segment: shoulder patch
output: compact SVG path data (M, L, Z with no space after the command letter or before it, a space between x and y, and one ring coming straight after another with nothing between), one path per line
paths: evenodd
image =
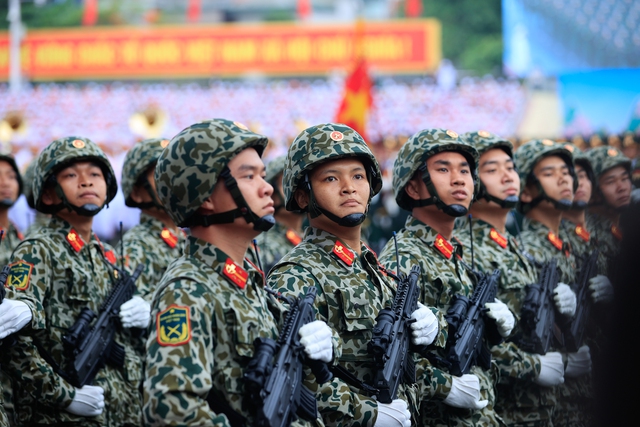
M110 250L106 251L105 252L105 256L108 261L112 264L115 265L117 261L114 251Z
M66 239L68 242L76 252L80 252L84 245L84 242L77 232L76 233L75 229L71 229L71 231L67 234Z
M336 241L336 244L334 245L332 253L336 255L342 261L349 266L353 264L355 257L353 253L343 245L340 241Z
M438 234L435 239L434 244L435 248L443 255L448 259L450 259L453 253L453 247L449 241L447 241L442 235Z
M286 237L289 242L295 246L297 246L302 240L302 238L292 229L288 229L286 232Z
M239 287L239 288L244 289L248 278L248 273L241 267L234 262L228 257L223 268L223 275L233 283Z
M162 240L172 249L176 247L177 245L178 240L177 236L172 233L168 228L163 228L161 235Z
M507 238L501 235L498 231L493 228L490 231L490 238L496 243L504 249L506 248L508 243Z
M590 238L590 234L582 225L578 225L575 227L575 231L578 236L586 242L589 242Z
M20 260L9 265L10 269L6 284L5 285L14 289L22 291L28 289L32 272L34 265L23 260Z
M189 308L183 306L171 305L165 310L158 313L156 318L157 338L158 344L162 346L179 346L188 343L191 339L191 329Z

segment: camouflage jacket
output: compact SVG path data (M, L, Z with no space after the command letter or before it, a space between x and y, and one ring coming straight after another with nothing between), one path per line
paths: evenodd
M274 265L286 254L302 241L302 237L294 230L288 229L277 221L273 228L266 232L261 233L256 239L260 256L260 262L265 272L269 272ZM254 249L250 248L247 254L248 258L258 265L255 255Z
M33 220L25 231L24 233L25 237L29 237L39 231L42 227L47 225L50 219L50 215L35 211L35 216Z
M336 236L319 229L307 227L303 241L279 261L269 274L268 282L271 287L284 293L301 294L307 287L315 286L317 290L316 300L317 318L324 321L332 328L339 343L335 356L338 364L367 384L372 384L374 376L373 361L367 350L378 313L381 309L391 305L394 297L395 286L378 263L376 254L365 245L361 245L361 255L339 241ZM332 381L315 387L316 395L319 401L319 409L326 426L373 426L377 417L377 402L355 386L336 376ZM416 398L413 387L402 386L398 397L406 400L410 408L415 410Z
M410 215L406 220L405 227L397 233L398 255L397 258L393 238L387 243L381 254L380 261L390 270L395 271L398 262L402 271L408 272L414 264L422 268L419 282L421 286L421 302L426 306L438 308L442 315L446 314L453 296L458 293L468 296L472 294L474 285L461 261L462 247L457 243L450 243L430 227ZM489 372L477 366L472 367L470 373L479 377L481 388L481 399L486 399L490 402L484 409L477 411L454 408L443 403L451 390L452 376L445 365L438 363L433 365L422 359L417 365L417 376L422 398L422 404L420 413L421 421L420 425L479 426L489 426L504 425L502 419L495 413L494 406L496 400L494 386L498 379L498 371L494 364ZM444 347L448 334L442 333L440 347ZM438 357L445 358L444 351L439 351Z
M500 382L498 386L497 410L505 421L509 424L536 422L547 422L551 419L553 408L556 402L554 389L540 386L532 382L538 377L541 368L540 360L536 355L523 351L513 342L506 342L492 347L492 355L500 371ZM489 273L496 269L501 269L497 298L507 304L509 308L519 320L522 305L527 293L526 286L537 282L537 270L522 253L515 238L509 235L503 235L486 222L478 219L472 219L474 260L476 268L480 271ZM466 248L470 247L470 233L467 227L456 231L456 236ZM470 250L465 252L465 261L471 265ZM518 337L517 326L511 336Z
M8 353L9 361L2 364L14 378L15 411L20 424L54 424L64 422L73 422L85 425L115 426L140 424L141 397L139 393L142 371L141 361L132 348L132 336L126 328L116 333L116 341L125 348L125 365L117 369L108 365L99 370L93 384L104 388L105 408L101 416L89 418L80 417L63 410L75 397L75 388L60 376L37 347L44 351L63 370L68 366L69 360L64 350L62 337L75 322L83 308L89 308L95 313L99 313L99 309L115 282L114 270L111 263L116 261L115 253L110 248L106 247L94 236L90 242L84 242L69 223L55 216L40 231L20 244L13 253L9 279L12 297L23 301L32 308L33 316L30 327L24 328L16 343Z
M606 267L605 271L608 271L609 265L619 252L622 238L622 230L618 227L610 220L603 216L587 213L587 226L591 233L591 237L604 256Z
M8 264L11 257L12 252L24 238L23 234L16 228L14 224L10 222L9 226L7 230L0 229L0 231L5 231L1 242L0 243L0 268Z
M254 340L259 337L278 339L278 322L285 308L263 290L263 273L246 260L243 266L237 265L224 253L213 245L191 236L186 239L184 255L171 263L157 289L152 304L152 319L147 342L143 412L145 426L169 425L232 426L229 419L238 413L246 418L246 425L252 425L251 404L245 397L243 373L254 355ZM225 402L235 413L228 418L225 414L214 412L207 402L207 398ZM307 424L296 422L298 426Z
M127 231L123 237L123 248L126 261L130 274L140 263L145 266L140 276L136 282L140 296L150 302L153 296L156 286L160 281L168 265L181 255L186 237L182 230L176 234L164 226L162 222L146 214L141 214L140 224Z
M598 274L606 274L607 266L607 257L604 251L599 248L596 242L595 237L590 227L585 224L575 224L563 218L562 223L562 228L567 240L571 246L571 250L575 256L579 271L587 258L594 250L599 249L597 261L598 265Z

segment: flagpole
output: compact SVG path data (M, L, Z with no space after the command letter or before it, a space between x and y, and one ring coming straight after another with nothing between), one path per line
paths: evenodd
M10 0L9 9L7 18L10 23L10 54L9 83L11 93L15 94L19 93L22 87L20 47L24 32L21 20L21 15L20 0Z

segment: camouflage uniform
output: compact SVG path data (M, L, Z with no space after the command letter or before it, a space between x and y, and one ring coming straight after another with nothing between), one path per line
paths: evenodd
M104 389L105 408L99 417L80 417L64 410L72 401L75 395L75 388L61 376L59 369L65 370L70 362L63 345L63 336L75 322L83 308L89 308L96 314L116 281L113 265L116 260L115 253L94 236L86 243L69 223L54 214L48 225L20 244L13 253L9 280L13 297L24 302L32 309L33 317L28 334L21 334L8 354L9 360L3 362L14 380L18 424L57 424L115 426L140 426L140 402L141 361L132 349L132 336L127 328L116 332L116 341L126 349L124 366L116 368L108 365L99 370L93 384ZM111 167L103 152L92 142L84 138L70 137L52 142L40 155L35 175L34 196L38 209L42 209L41 198L45 182L61 168L75 161L93 161L99 164L105 173L108 191L107 202L115 196L117 188Z
M35 167L37 163L37 156L29 164L24 174L24 182L23 191L29 207L35 211L35 218L24 233L25 236L28 237L47 224L51 216L35 210L35 204L33 200L33 184Z
M0 244L0 268L8 263L11 253L14 249L24 237L20 231L16 228L14 224L10 222L8 229L4 230L0 226L0 231L5 231ZM19 187L18 198L23 191L23 180L14 158L9 154L0 153L0 161L6 161L15 171ZM10 209L6 206L5 204L5 209Z
M397 233L398 254L396 255L394 241L390 240L382 251L380 259L383 265L393 271L400 265L400 270L408 272L414 264L420 266L421 301L424 305L436 308L445 315L455 294L470 296L473 292L474 285L462 262L462 246L457 242L449 242L431 227L410 215L407 219L404 228ZM499 376L498 368L493 361L491 369L485 370L478 366L472 367L469 373L477 376L480 382L480 400L488 400L488 405L477 411L453 407L443 403L451 391L452 376L444 365L437 362L434 366L423 360L417 367L418 382L422 398L420 413L421 425L456 426L490 426L505 425L495 410L496 397L494 388ZM422 131L412 136L401 149L395 162L393 172L393 186L398 206L411 212L412 206L404 190L407 183L430 156L447 151L461 152L469 158L471 166L477 164L477 151L460 139L455 132L438 129ZM440 349L438 356L446 359L444 351ZM446 334L441 345L447 341Z
M183 255L169 265L156 291L152 305L152 317L147 344L143 414L146 425L201 425L214 426L253 425L252 403L245 399L244 372L254 355L254 339L260 337L277 338L277 322L282 311L281 305L263 290L264 282L263 274L247 260L240 266L214 245L191 236L187 238ZM158 161L155 174L159 198L176 224L183 227L211 193L218 178L233 157L246 148L253 147L261 154L267 144L267 138L249 131L242 124L220 119L214 119L192 125L174 137ZM294 425L309 425L299 421Z
M315 302L317 318L327 323L339 337L340 346L335 355L339 366L366 384L372 384L375 371L372 357L367 349L378 312L392 303L396 287L386 275L385 271L378 262L376 254L364 244L360 245L361 254L339 241L335 234L309 226L306 230L304 240L278 262L269 274L268 282L271 287L284 293L300 294L313 285L318 290ZM298 135L289 149L283 178L286 208L291 211L303 211L294 199L294 192L305 182L305 178L319 163L346 158L360 158L367 171L372 197L381 187L380 172L378 164L361 136L344 124L323 124L308 128ZM338 374L332 381L314 387L319 401L319 408L326 426L373 426L378 416L378 403L361 385ZM401 385L398 397L406 401L411 411L415 413L417 400L414 386Z
M623 231L609 219L603 216L588 213L587 224L599 248L604 254L608 263L618 254ZM593 167L596 180L593 186L594 192L599 192L597 180L606 172L617 166L622 166L631 174L631 161L618 150L607 146L602 146L588 151L586 155Z
M168 265L181 255L186 236L181 230L176 234L159 220L150 215L142 213L140 217L140 223L126 232L123 238L123 252L130 274L140 263L145 266L137 282L139 295L149 302L152 300L155 287L160 281ZM159 138L143 140L134 145L127 154L123 165L121 185L126 205L130 207L149 208L154 206L164 210L146 179L147 169L154 167L163 149L169 144L168 140ZM130 197L135 185L140 185L152 196L151 206L141 206Z
M575 283L577 278L576 274L577 264L575 256L568 241L568 237L561 226L558 236L540 222L524 218L520 238L524 251L532 256L538 263L543 264L556 258L559 274L559 281L571 285ZM589 417L588 411L589 405L588 400L591 396L590 375L577 378L565 378L565 383L556 387L557 405L554 415L553 423L555 427L566 426L581 426L587 424ZM533 171L535 164L543 158L550 155L558 155L572 166L573 162L570 152L564 147L547 140L536 140L521 146L515 153L515 161L521 180L521 186L524 187ZM573 171L574 181L574 192L577 187L577 180Z
M541 368L540 359L534 354L521 350L515 342L509 341L492 347L492 355L500 371L500 381L497 387L497 397L496 410L508 425L527 426L550 426L556 401L554 388L538 386L534 381L538 378ZM497 298L507 304L518 319L526 294L526 285L537 283L537 272L535 266L529 262L522 252L515 238L509 235L504 236L489 223L473 218L470 231L468 222L455 231L456 236L465 247L471 247L471 231L473 235L473 263L479 271L489 273L496 269L501 269ZM481 131L462 135L462 139L471 143L478 151L480 156L492 149L502 149L513 159L513 147L511 143L487 132ZM464 253L467 264L472 265L470 250ZM518 333L517 327L511 335L517 337ZM481 188L486 191L484 184L480 182Z

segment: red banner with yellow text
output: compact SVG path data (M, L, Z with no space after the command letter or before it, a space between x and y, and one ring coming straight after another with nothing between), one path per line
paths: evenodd
M143 28L133 27L69 29L63 30L29 30L22 44L21 61L25 77L33 81L99 79L154 79L230 77L246 73L260 73L268 75L319 75L337 69L349 69L354 61L355 25L267 24L255 25L230 24L216 26L194 25L187 27L157 27ZM364 55L372 70L383 73L421 73L435 70L441 58L441 30L437 19L412 20L364 23ZM0 34L0 81L7 81L9 72L9 38L6 32Z

